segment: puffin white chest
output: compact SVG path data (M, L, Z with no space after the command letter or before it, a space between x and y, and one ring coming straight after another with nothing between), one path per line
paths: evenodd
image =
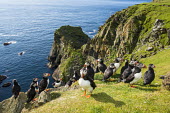
M130 82L131 84L136 82L141 79L142 75L142 72L138 73L137 72L134 76L134 77L133 81Z
M120 63L114 63L114 64L117 70L120 66Z
M89 80L85 80L82 78L80 78L78 84L79 82L79 84L83 89L87 89L91 87L90 82Z
M49 79L47 79L47 83L46 90L49 84Z
M61 85L61 80L59 83L55 82L55 85L53 87L57 88L58 87Z

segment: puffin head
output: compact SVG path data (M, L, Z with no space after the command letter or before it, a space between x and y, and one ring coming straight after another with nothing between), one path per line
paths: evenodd
M83 70L82 75L81 73L81 77L82 79L85 75L86 77L87 71L88 70Z
M45 73L44 72L43 77L47 78L49 75L50 77L50 73Z
M114 63L111 63L109 67L114 69L115 67Z
M33 78L33 86L36 87L38 86L38 78Z
M18 83L16 79L13 79L14 86L15 85L19 84Z
M33 82L37 82L38 80L38 78L33 78Z
M137 67L142 68L146 68L146 64L145 66L144 64L137 61L135 63L136 68Z
M17 82L17 80L15 79L13 79L13 83Z
M154 68L157 67L153 64L149 64L148 68L149 67L150 68Z
M89 67L90 65L90 63L86 62L84 65L84 67Z
M116 63L123 62L123 58L117 57L115 60Z
M96 60L98 61L96 62L102 63L103 61L104 60L100 58Z

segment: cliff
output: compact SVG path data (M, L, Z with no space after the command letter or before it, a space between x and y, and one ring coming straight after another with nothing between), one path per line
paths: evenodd
M165 1L157 2L159 1L155 1L151 3L146 3L134 5L115 13L106 21L104 25L100 26L98 32L95 37L90 40L87 35L83 33L80 27L63 26L57 30L54 35L54 41L49 57L50 62L49 65L51 67L57 67L53 75L54 78L58 78L59 76L64 77L66 81L71 77L74 69L73 67L79 67L75 69L78 71L85 60L93 62L97 58L102 58L106 61L113 62L115 57L123 57L127 59L132 58L139 59L148 57L154 55L159 51L167 47L170 43L170 19L169 21L170 15L170 3Z
M161 49L170 44L170 35L169 37L170 29L170 20L169 22L170 14L170 5L167 3L148 3L146 4L141 4L135 5L121 11L117 12L108 19L104 25L100 27L98 32L94 38L88 44L84 45L83 52L87 55L92 56L96 58L101 57L105 59L117 57L123 57L128 54L133 54L129 56L132 57L139 59L145 57L147 57L153 54L154 54Z
M81 68L80 66L84 64L85 60L85 59L82 55L81 51L80 50L81 46L87 43L90 39L86 34L84 34L81 28L81 27L63 26L54 32L54 41L50 54L48 58L50 62L49 61L48 66L52 68L52 67L57 69L55 71L53 74L53 78L55 79L59 78L59 76L64 79L64 81L68 80L70 76L74 75L72 74L74 70L77 71Z

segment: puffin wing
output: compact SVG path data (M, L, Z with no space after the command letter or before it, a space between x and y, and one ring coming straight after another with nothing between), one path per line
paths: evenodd
M121 76L123 73L126 68L124 65L121 69Z
M146 83L149 77L148 76L148 71L146 71L144 75L144 83Z
M95 70L95 73L98 73L99 72L98 65Z
M27 99L28 97L27 102L28 104L32 99L33 101L34 96L35 98L36 92L36 91L30 88L27 92Z
M87 80L91 81L90 82L91 88L92 86L94 90L96 86L97 87L93 79L89 76L87 76Z
M46 81L42 79L39 84L38 89L39 87L39 92L40 92L46 89L47 85L48 85L47 81Z
M112 71L108 69L106 69L104 73L104 80L108 79L109 78L113 75L113 71Z
M134 73L133 73L127 77L125 81L125 83L131 83L129 82L133 81L134 77L135 79Z
M14 85L12 88L12 93L13 93L15 98L17 98L19 94L20 90L21 92L21 87L18 85Z
M107 68L108 67L104 64L100 64L99 70L103 72L104 73Z
M124 79L125 79L132 74L132 71L128 69L127 69L123 72L122 77Z

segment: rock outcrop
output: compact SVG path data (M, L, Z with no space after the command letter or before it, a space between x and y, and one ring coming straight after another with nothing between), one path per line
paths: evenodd
M81 28L81 27L63 26L59 28L59 29L55 31L54 36L54 41L50 54L48 58L50 62L48 64L49 67L55 67L56 69L54 73L53 74L53 78L55 79L59 78L59 76L63 78L64 81L69 79L70 73L72 72L73 74L73 70L79 70L81 65L84 63L85 59L82 55L81 51L80 50L82 46L83 45L87 43L90 39L86 34L84 34Z
M17 99L15 99L12 95L12 97L1 102L0 103L0 113L20 113L24 107L25 105L26 100L27 98L25 93L21 92Z
M1 82L7 78L8 77L4 75L0 75L0 82Z

